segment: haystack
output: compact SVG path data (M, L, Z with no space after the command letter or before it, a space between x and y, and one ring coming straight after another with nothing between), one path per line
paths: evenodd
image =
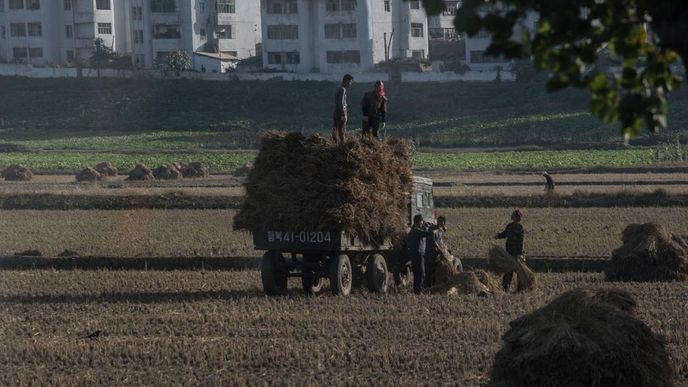
M105 176L117 176L118 172L117 168L113 166L110 162L101 162L95 166L95 170Z
M80 172L75 177L77 182L90 182L99 181L103 179L104 175L100 173L92 167L87 167Z
M246 199L234 220L234 229L263 230L340 230L357 235L364 240L371 240L404 232L407 224L407 196L412 187L410 149L406 141L394 139L384 141L368 138L350 138L339 145L320 135L306 137L299 133L268 132L262 138L261 149L246 182Z
M432 274L432 284L437 285L446 283L455 275L463 269L461 268L457 268L457 266L453 255L449 251L444 243L441 243L438 247L439 254L438 256L438 260L434 266L434 270Z
M623 246L613 251L611 262L605 270L606 278L613 281L682 281L688 279L688 238L673 235L662 225L651 223L644 224L632 224L626 227L622 234Z
M151 169L142 164L137 164L135 168L129 172L129 176L128 176L127 180L133 181L138 180L149 180L156 179L152 173Z
M663 341L654 334L648 326L634 316L635 301L628 292L621 290L596 290L576 289L563 294L544 307L510 322L510 328L503 337L504 346L496 355L491 375L491 386L673 386L673 373Z
M538 286L536 277L534 273L525 263L521 262L510 255L507 251L500 247L496 246L491 248L488 254L488 270L499 274L516 273L517 277L517 292L528 291L535 290Z
M29 181L32 179L33 175L31 168L25 166L19 165L11 165L4 170L3 173L5 180L10 181Z
M183 174L177 169L175 165L171 164L165 164L160 166L153 170L153 174L156 179L170 180L181 179Z
M430 289L430 292L434 294L444 294L453 296L460 295L472 295L485 296L496 293L502 292L500 286L491 278L489 274L481 270L467 271L459 273L451 277L445 282L437 284Z
M188 178L194 178L205 177L209 176L208 168L203 166L200 162L192 162L187 165L183 166L181 170L183 177Z

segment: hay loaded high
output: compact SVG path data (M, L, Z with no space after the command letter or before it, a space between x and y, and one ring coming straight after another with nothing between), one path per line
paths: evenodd
M414 215L421 214L427 219L433 219L434 210L431 179L412 177L409 145L405 141L397 140L381 141L371 138L355 138L338 145L319 135L305 137L299 133L268 132L263 136L260 151L246 181L246 199L234 221L234 228L252 231L255 249L266 250L261 262L261 277L265 292L270 295L286 294L288 277L301 277L305 293L319 292L327 278L334 294L348 295L354 285L366 283L370 291L380 293L387 292L389 267L400 273L402 265L397 262L398 243Z

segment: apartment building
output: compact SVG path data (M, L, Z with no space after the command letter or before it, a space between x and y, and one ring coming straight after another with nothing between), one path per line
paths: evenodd
M372 71L376 64L389 59L410 57L425 58L428 52L427 16L419 1L387 0L261 0L261 9L263 32L263 64L265 68L306 73L311 72L332 73Z

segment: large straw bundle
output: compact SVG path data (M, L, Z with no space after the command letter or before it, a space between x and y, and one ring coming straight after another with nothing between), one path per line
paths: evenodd
M369 138L350 138L341 144L336 144L321 136L315 135L308 138L299 133L269 132L263 135L261 149L246 181L246 199L234 222L235 229L261 230L341 230L357 235L364 240L370 240L403 232L406 226L407 196L411 189L411 164L408 144L401 140L382 141Z
M606 279L620 281L663 281L684 280L688 279L688 239L671 234L666 228L658 224L649 223L645 224L632 224L626 227L622 234L623 246L613 251L610 265L605 271Z
M151 169L142 164L137 164L134 169L132 169L129 173L127 180L133 181L142 180L151 180L155 179Z
M511 256L507 251L500 247L496 246L491 248L488 254L488 270L492 271L499 274L516 273L517 277L517 292L536 290L538 284L534 272L523 263Z
M5 180L10 181L30 181L33 177L33 173L30 167L19 165L11 165L4 170L3 173Z
M76 182L92 182L101 180L105 177L103 175L93 168L90 167L86 167L75 176Z
M95 166L95 170L105 176L117 176L118 171L116 167L115 167L109 162L101 162Z
M643 322L634 316L635 301L628 292L620 290L594 290L576 289L563 294L541 309L512 321L509 329L503 337L504 346L496 355L491 375L491 386L673 386L673 373L664 344Z
M452 296L463 295L474 295L485 296L496 293L501 293L502 291L499 285L491 278L489 274L481 270L467 271L456 274L449 278L443 283L437 284L430 289L430 292L434 294L444 294Z
M174 180L182 178L182 174L180 170L173 164L163 164L152 171L153 175L156 179L167 180Z

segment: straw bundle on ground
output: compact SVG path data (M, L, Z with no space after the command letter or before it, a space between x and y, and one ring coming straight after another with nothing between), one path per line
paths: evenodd
M188 178L194 178L205 177L209 176L208 168L204 167L200 162L192 162L187 165L182 166L181 171L183 177Z
M516 273L517 277L517 292L528 291L535 290L538 286L536 277L533 271L527 267L525 263L519 261L510 255L507 251L500 247L496 246L491 248L488 254L488 270L499 274Z
M29 181L32 179L33 175L31 168L20 165L11 165L4 170L3 173L4 178L8 181Z
M576 289L563 294L541 309L512 321L509 329L503 337L504 346L496 355L491 375L491 386L673 386L673 373L663 341L655 336L648 326L634 316L635 301L628 292L620 290L596 290Z
M134 169L130 171L127 180L133 181L140 180L151 180L156 179L152 173L151 169L142 164L138 164Z
M246 182L246 199L234 222L235 229L262 230L341 230L357 235L365 241L404 232L407 222L407 196L412 187L411 166L408 142L393 139L383 141L372 138L350 138L341 144L336 144L324 137L317 135L306 137L299 133L268 132L263 136L261 148Z
M93 168L87 167L79 172L75 177L77 182L90 182L99 181L103 179L105 175L103 175Z
M116 167L115 167L109 162L104 162L100 163L95 166L95 170L105 176L117 176L118 171Z
M171 164L165 164L160 166L153 170L153 174L156 179L169 180L174 180L182 178L182 173L177 169L175 165Z
M444 243L440 243L438 247L439 255L432 274L432 284L437 285L446 283L452 277L462 270L457 267L454 257L449 251Z
M453 276L443 283L437 284L430 289L430 292L434 294L444 294L453 296L458 295L473 295L486 296L495 293L500 293L501 289L497 283L491 278L489 274L481 270L469 271L459 273Z
M669 233L667 229L661 225L652 223L645 224L632 224L626 227L622 234L623 246L613 251L610 264L605 271L606 278L615 281L665 281L684 280L688 279L688 238L681 237Z

